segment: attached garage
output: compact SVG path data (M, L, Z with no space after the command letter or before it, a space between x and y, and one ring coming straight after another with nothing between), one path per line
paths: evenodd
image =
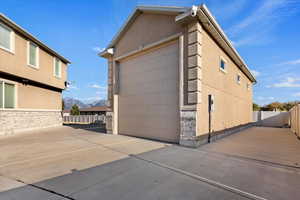
M133 13L105 50L98 55L108 60L108 108L106 124L108 133L126 135L170 142L193 147L208 142L212 136L218 137L219 132L226 130L228 132L250 123L252 118L252 89L251 85L255 79L222 30L208 10L205 5L189 7L138 7ZM215 102L214 109L207 109L212 107L212 102ZM239 81L235 81L238 75Z
M149 138L172 142L179 142L179 94L178 73L179 69L178 56L178 40L176 40L171 43L159 47L155 49L139 55L134 55L119 62L119 103L118 114L119 134L121 134Z

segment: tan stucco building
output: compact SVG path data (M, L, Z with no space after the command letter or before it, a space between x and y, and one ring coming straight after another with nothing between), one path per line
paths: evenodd
M61 110L62 108L62 91L65 89L67 77L67 66L70 62L66 59L48 47L4 15L0 13L0 135L15 133L21 131L39 128L57 126L62 124Z
M256 81L245 63L224 33L205 5L189 7L137 7L133 13L105 50L99 54L108 60L109 75L108 84L108 97L110 112L107 112L107 126L108 132L178 143L189 146L195 146L207 142L209 138L219 137L221 133L228 133L247 125L252 121L252 86Z

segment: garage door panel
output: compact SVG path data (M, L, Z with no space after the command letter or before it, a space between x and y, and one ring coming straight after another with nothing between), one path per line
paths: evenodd
M144 105L148 105L149 103L159 105L168 105L170 104L164 101L173 101L174 96L169 90L168 93L162 94L155 92L146 92L142 94L132 95L125 96L122 100L124 104L125 105L130 104L132 105L132 98L135 98L135 103L133 103L133 105L141 104ZM146 100L143 96L143 95L147 95L148 97Z
M174 142L178 142L179 138L179 116L178 73L178 42L173 43L147 54L138 56L120 63L120 74L119 78L120 82L119 103L119 133L129 135Z
M136 110L133 110L131 114L125 114L123 113L119 115L120 117L133 118L143 118L143 120L147 118L152 118L150 117L156 118L159 120L163 119L161 118L167 118L163 120L161 120L165 122L167 122L165 121L177 119L177 117L173 115L175 114L173 113L168 113L169 109L164 108L158 109L151 109L149 108L148 110L141 107L140 108L136 108ZM121 111L124 112L125 110Z
M120 86L120 95L122 95L125 97L134 95L138 96L142 94L149 95L154 95L167 96L171 94L172 95L177 92L177 88L174 88L174 82L176 82L176 80L172 79L163 79L165 78L158 79L156 78L151 81L147 81L139 83L139 82L130 84L128 83L124 84ZM157 88L158 84L161 87ZM155 82L155 84L152 83Z
M157 85L160 84L162 88L166 88L169 89L173 87L171 87L177 79L176 78L171 76L171 75L176 76L176 72L173 71L175 66L171 66L173 67L169 69L171 70L165 69L164 71L166 72L162 73L158 70L152 73L144 73L138 74L134 73L136 77L132 78L132 75L125 75L120 76L120 92L126 93L131 90L132 91L139 90L146 91L149 89L153 88L157 90ZM154 81L157 84L153 84ZM147 75L150 74L150 76ZM125 81L122 80L124 79Z

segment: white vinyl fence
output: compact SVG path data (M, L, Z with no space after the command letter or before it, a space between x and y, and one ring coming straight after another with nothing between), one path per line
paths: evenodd
M97 123L101 124L105 124L105 115L71 115L69 116L64 116L63 119L64 124L93 124Z
M288 125L289 123L289 112L270 111L254 111L253 114L253 122L257 122L255 123L259 126L274 127L283 127Z
M299 139L300 137L300 104L299 104L295 106L290 110L290 123L291 129L298 137Z

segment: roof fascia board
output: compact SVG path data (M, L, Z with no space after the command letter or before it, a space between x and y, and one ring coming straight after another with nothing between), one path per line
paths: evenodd
M134 20L140 13L139 8L138 10L138 6L129 16L126 20L125 22L118 31L116 35L113 37L112 41L111 41L106 49L112 48L119 39L123 33L127 30L127 28Z
M235 57L240 61L241 65L240 67L244 69L243 71L245 72L249 79L255 83L256 83L256 79L247 66L245 62L233 46L230 41L225 34L222 29L208 9L203 3L199 8L199 11L203 13L203 14L209 21L213 26L215 30L222 39L225 42L229 49L229 51L232 51ZM200 17L202 16L197 15Z
M32 40L32 41L41 47L46 51L56 56L65 63L68 64L72 63L67 59L62 56L58 53L46 45L38 39L23 28L21 27L13 21L6 16L4 14L0 13L0 20L11 28L15 31L19 32L21 34L28 39Z
M177 14L181 12L185 12L190 8L186 7L173 7L169 6L171 7L163 6L137 6L137 9L142 11L145 12L155 12L172 13Z
M118 41L124 32L126 32L127 29L130 25L135 19L140 14L144 12L152 13L157 12L167 13L177 14L184 12L185 12L190 9L186 7L173 7L155 6L137 6L135 9L129 16L123 25L119 30L107 47L106 49L112 48ZM102 52L98 55L102 56Z

